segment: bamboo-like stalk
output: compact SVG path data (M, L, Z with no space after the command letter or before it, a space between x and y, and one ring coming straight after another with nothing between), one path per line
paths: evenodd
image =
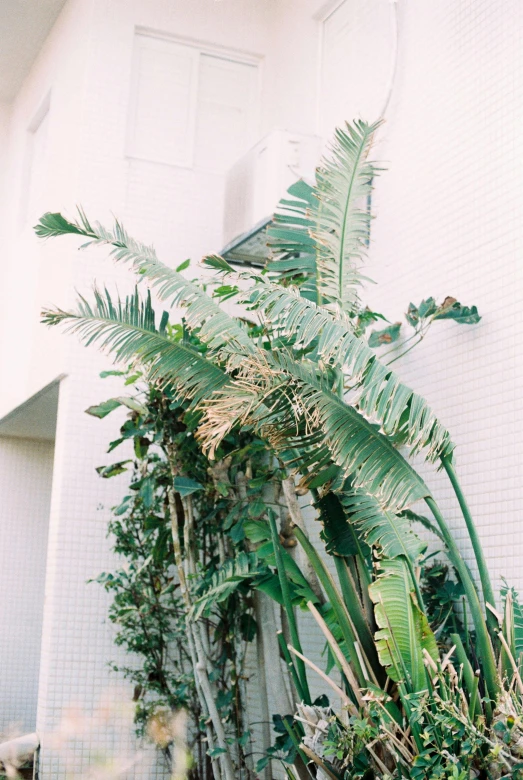
M433 498L429 496L425 500L441 530L451 561L457 570L465 591L476 631L479 653L482 663L488 693L494 700L499 692L499 684L494 653L489 634L475 587L467 567L444 519L439 508Z
M513 668L513 670L520 694L523 694L523 682L520 675L518 667L512 654L509 646L504 637L502 632L499 630L498 635L509 660Z
M330 647L333 654L337 660L340 669L346 677L349 684L360 707L364 706L357 681L352 670L345 657L341 651L338 644L321 615L312 602L310 600L307 604L308 608L313 616L325 637ZM348 708L352 715L357 715L357 710L353 704Z
M343 702L344 706L349 707L352 703L347 694L327 675L316 665L309 659L297 650L289 643L288 649L292 654L296 656L304 662L333 689Z
M290 633L292 642L296 649L301 652L301 645L295 616L291 598L289 584L286 576L274 512L269 512L269 519L278 575L285 609L289 625ZM305 698L305 703L310 704L311 702L304 663L296 662L297 670L301 684L301 688Z
M179 539L178 516L176 508L175 493L173 486L168 488L168 499L171 518L171 526L174 554L180 585L180 591L187 610L186 617L187 634L189 643L193 642L194 652L193 667L202 695L202 704L209 714L215 732L218 745L224 752L220 754L218 761L223 774L224 780L235 780L235 773L229 746L226 740L224 728L216 704L208 674L206 659L198 627L192 625L188 618L191 602ZM169 457L170 467L175 477L176 471L174 464L174 453L170 452Z
M487 564L479 536L464 494L455 470L450 458L446 457L442 457L441 462L448 476L461 509L467 528L470 540L472 545L478 568L485 604L491 604L494 608L496 605L496 601L488 570ZM494 617L487 609L487 623L492 637L497 635L497 625Z
M262 606L260 602L263 595L260 591L255 591L253 595L255 612L255 617L257 625L256 640L257 664L258 696L259 694L262 735L262 748L264 753L271 747L271 735L270 716L267 691L267 681L265 648L264 633L265 627L263 623ZM271 780L270 769L268 765L262 772L263 780Z
M295 532L299 542L303 546L313 565L334 611L345 640L361 687L366 687L366 677L358 659L356 652L351 652L358 638L355 632L345 605L331 576L317 552L309 541L298 527Z

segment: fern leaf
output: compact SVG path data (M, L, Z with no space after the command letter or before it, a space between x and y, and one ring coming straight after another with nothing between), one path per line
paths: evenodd
M245 582L267 571L265 567L261 570L257 554L240 552L236 558L227 560L213 575L210 582L192 606L189 616L192 620L197 620L203 615L209 615L213 607L222 602L238 589Z

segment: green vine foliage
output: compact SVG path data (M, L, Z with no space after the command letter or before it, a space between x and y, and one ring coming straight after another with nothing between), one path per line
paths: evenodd
M124 561L116 571L102 573L96 580L114 597L108 615L117 628L116 643L128 651L137 662L112 666L133 682L138 734L143 735L159 713L186 708L192 717L193 777L201 777L213 751L206 742L204 716L197 694L187 639L188 609L182 598L175 566L168 489L173 483L177 508L183 513L182 499L191 498L196 522L190 542L197 561L197 572L188 578L193 608L190 619L202 623L212 667L210 678L216 689L216 704L236 757L240 774L246 770L253 744L245 722L245 693L242 689L246 648L258 632L253 605L252 580L266 580L269 588L274 578L264 561L249 552L244 525L258 521L267 508L262 495L280 473L269 468L266 448L254 435L233 432L225 438L216 461L210 463L195 435L198 419L170 388L159 389L141 382L141 377L131 369L124 375L134 395L112 399L86 410L95 417L103 417L122 405L130 410L117 438L109 446L109 453L125 443L133 449L133 457L97 468L102 479L130 470L129 489L119 506L115 507L108 531L114 550ZM168 453L175 454L176 477L172 476ZM187 558L182 527L179 538L183 559ZM181 329L172 328L172 339L183 338ZM243 572L232 571L243 564ZM199 598L206 593L204 604Z
M114 670L121 672L134 684L137 732L143 736L151 717L160 709L178 710L183 707L200 716L185 638L185 619L183 605L176 586L173 565L166 565L166 561L173 561L172 540L168 531L170 518L166 517L162 486L166 479L165 468L157 455L151 453L133 464L128 493L119 506L115 506L108 528L114 551L122 561L121 567L114 571L101 573L96 579L113 597L109 612L109 618L117 628L115 643L125 649L138 663L123 666L113 663ZM131 428L126 422L125 433Z

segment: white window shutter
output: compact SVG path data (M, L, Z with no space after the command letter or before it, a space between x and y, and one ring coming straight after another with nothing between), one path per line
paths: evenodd
M130 156L176 165L191 166L193 161L194 124L198 66L198 53L195 49L168 40L137 33L135 43L135 55L130 108L128 143L127 151Z
M254 141L256 99L257 95L257 69L255 65L239 62L213 55L202 53L200 59L194 162L196 167L221 173L226 171L249 147Z

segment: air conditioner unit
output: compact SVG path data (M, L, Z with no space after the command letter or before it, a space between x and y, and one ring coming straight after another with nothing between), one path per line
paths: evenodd
M312 180L320 157L321 141L318 137L282 130L274 130L259 142L241 158L236 163L228 172L225 186L224 244L228 247L234 244L236 239L240 239L265 224L290 185L300 178Z

